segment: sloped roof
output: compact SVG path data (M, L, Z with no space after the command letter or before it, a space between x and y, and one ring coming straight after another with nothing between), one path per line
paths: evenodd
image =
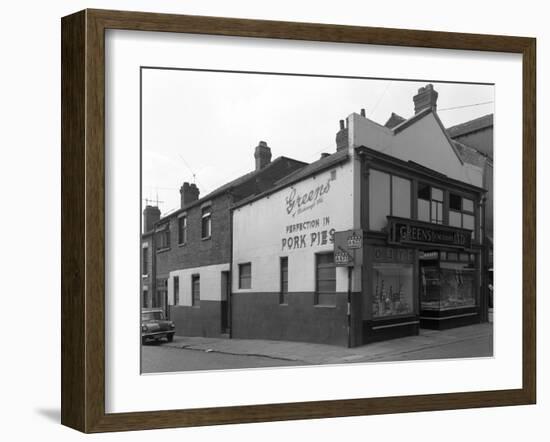
M346 159L348 155L347 150L341 150L318 160L290 174L275 182L275 187L284 186L300 180L322 170L323 170Z
M487 157L476 149L463 143L453 140L453 144L454 144L462 159L466 163L471 164L479 167L483 167L487 159Z
M211 192L200 199L199 201L204 201L210 199L242 184L268 170L284 160L291 161L297 163L301 163L306 167L307 163L286 157L280 156L261 169L252 171L233 180L217 188Z
M493 126L493 114L489 114L454 126L448 128L447 131L452 139L453 138L461 136L484 129L488 128Z
M284 160L305 165L306 166L308 163L283 156L280 156L261 169L252 171L241 176L215 189L206 195L182 208L176 210L163 216L159 221L160 222L191 208L208 201L213 198L233 189L260 175Z
M384 126L390 129L392 129L406 120L405 118L393 112L392 113L390 117L386 122Z
M275 182L275 185L271 188L261 193L247 197L234 205L233 208L237 208L275 192L292 184L347 160L349 156L347 150L341 150L318 160L294 172Z

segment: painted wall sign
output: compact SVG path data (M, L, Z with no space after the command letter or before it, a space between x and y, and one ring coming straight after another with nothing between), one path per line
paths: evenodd
M296 188L292 186L288 195L285 199L286 213L294 217L295 216L313 208L322 203L324 200L323 196L329 193L331 189L331 183L332 179L328 178L324 183L320 184L313 188L311 188L298 192Z
M410 244L433 244L442 245L459 248L471 248L471 231L469 230L438 225L400 218L388 217L388 232L389 236L388 241L395 244L409 243Z

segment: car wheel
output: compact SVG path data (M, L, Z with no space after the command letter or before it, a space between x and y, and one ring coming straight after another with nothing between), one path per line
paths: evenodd
M167 340L168 342L172 342L173 340L173 336L174 338L173 334L169 334L171 335L167 335Z

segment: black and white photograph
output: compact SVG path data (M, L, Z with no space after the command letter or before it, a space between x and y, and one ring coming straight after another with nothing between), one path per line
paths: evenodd
M493 357L493 318L498 315L493 288L493 158L494 84L454 82L431 79L348 77L330 75L212 70L184 67L142 66L140 76L141 210L141 233L140 294L141 374L177 372Z

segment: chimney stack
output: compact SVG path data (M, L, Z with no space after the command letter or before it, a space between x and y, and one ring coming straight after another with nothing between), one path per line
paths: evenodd
M193 202L198 200L200 192L198 188L195 183L184 182L180 189L181 203L181 209Z
M365 118L366 118L366 113L364 108L363 107L360 111L360 115Z
M429 84L424 87L421 87L418 91L417 95L413 97L415 112L416 115L421 111L427 108L430 108L435 111L437 107L438 92L434 88L432 84Z
M143 225L144 233L146 233L153 230L154 224L160 220L161 213L158 207L156 206L147 205L143 212Z
M328 153L321 153L320 159L323 159L328 157L331 155Z
M255 170L257 171L267 166L271 161L272 156L270 148L265 141L260 141L258 145L255 149L254 155L255 159Z
M340 130L337 132L336 137L336 143L337 151L343 150L347 150L349 146L347 145L349 144L348 139L348 129L347 129L345 124L345 120L340 120Z

